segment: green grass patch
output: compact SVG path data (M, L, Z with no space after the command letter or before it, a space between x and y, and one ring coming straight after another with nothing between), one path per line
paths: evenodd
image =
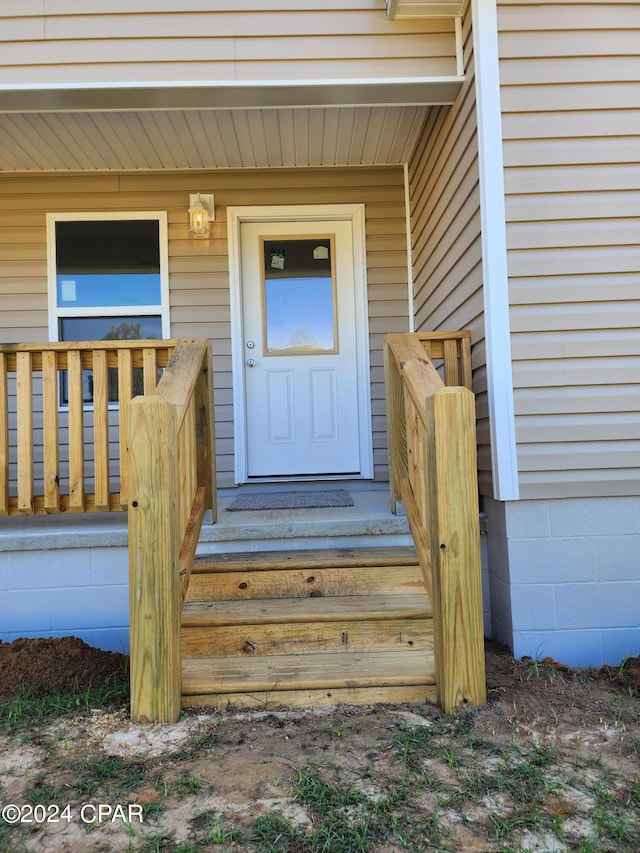
M249 850L253 853L309 853L311 849L304 835L282 816L275 813L268 813L257 818L254 822L253 829L249 841Z
M94 709L113 710L129 705L129 675L127 665L121 670L100 684L92 685L86 688L68 691L42 692L29 687L14 694L0 703L0 733L8 735L22 734L29 736L32 730L50 722L55 719L67 718L81 712L86 712Z

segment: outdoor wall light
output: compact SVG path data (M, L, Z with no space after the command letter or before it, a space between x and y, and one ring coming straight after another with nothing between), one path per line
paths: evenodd
M209 234L209 222L215 220L214 196L211 194L204 194L196 193L189 196L190 205L189 208L189 233L199 236L205 236Z

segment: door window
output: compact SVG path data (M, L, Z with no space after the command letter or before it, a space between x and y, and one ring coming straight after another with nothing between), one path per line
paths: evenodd
M264 356L336 354L338 347L335 276L333 262L334 253L333 248L334 239L332 235L299 239L267 237L262 238L262 286L264 329Z

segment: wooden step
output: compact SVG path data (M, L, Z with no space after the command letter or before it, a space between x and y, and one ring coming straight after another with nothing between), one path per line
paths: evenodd
M188 602L185 606L182 622L182 653L186 657L281 654L300 652L335 651L391 650L403 648L433 652L433 638L430 602L425 596L345 596L325 598L268 599L254 601Z
M417 557L414 547L393 547L353 548L244 552L197 556L193 568L193 573L206 572L224 572L235 569L270 570L289 568L307 569L313 567L322 568L340 567L345 568L350 567L418 565Z
M345 702L419 702L435 700L432 609L413 548L367 548L224 554L197 558L182 615L183 705L297 705Z
M433 623L431 619L395 619L381 621L331 622L273 625L274 624L211 628L203 627L183 628L181 640L183 657L240 656L260 656L270 654L285 654L325 651L379 651L405 648L409 650L433 652Z
M182 689L184 706L235 704L245 706L272 705L333 704L337 702L373 702L433 701L435 694L435 676L432 656L424 653L386 652L363 652L359 653L323 653L241 658L204 658L183 660Z
M190 601L185 604L182 616L183 627L233 625L277 624L282 622L295 623L310 621L369 620L384 618L401 618L414 619L432 615L429 599L425 592L424 596L408 595L383 596L379 595L316 597L297 599L261 599L250 601Z
M312 597L377 594L391 596L411 593L426 594L421 572L417 566L402 566L389 568L381 566L368 568L356 567L347 569L341 568L288 569L233 572L191 575L187 600L244 600L298 597Z

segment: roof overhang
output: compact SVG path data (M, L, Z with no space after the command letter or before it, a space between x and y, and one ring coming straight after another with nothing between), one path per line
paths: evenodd
M50 171L258 168L307 166L377 166L406 164L429 108L453 104L465 79L461 76L374 80L306 81L142 83L0 86L0 173Z
M120 84L91 85L11 86L0 87L0 113L100 112L111 111L214 109L243 109L378 106L420 106L453 103L464 81L462 76L428 78L405 78L393 80L358 80L310 82L254 81L246 83L227 82L223 84L196 83Z

